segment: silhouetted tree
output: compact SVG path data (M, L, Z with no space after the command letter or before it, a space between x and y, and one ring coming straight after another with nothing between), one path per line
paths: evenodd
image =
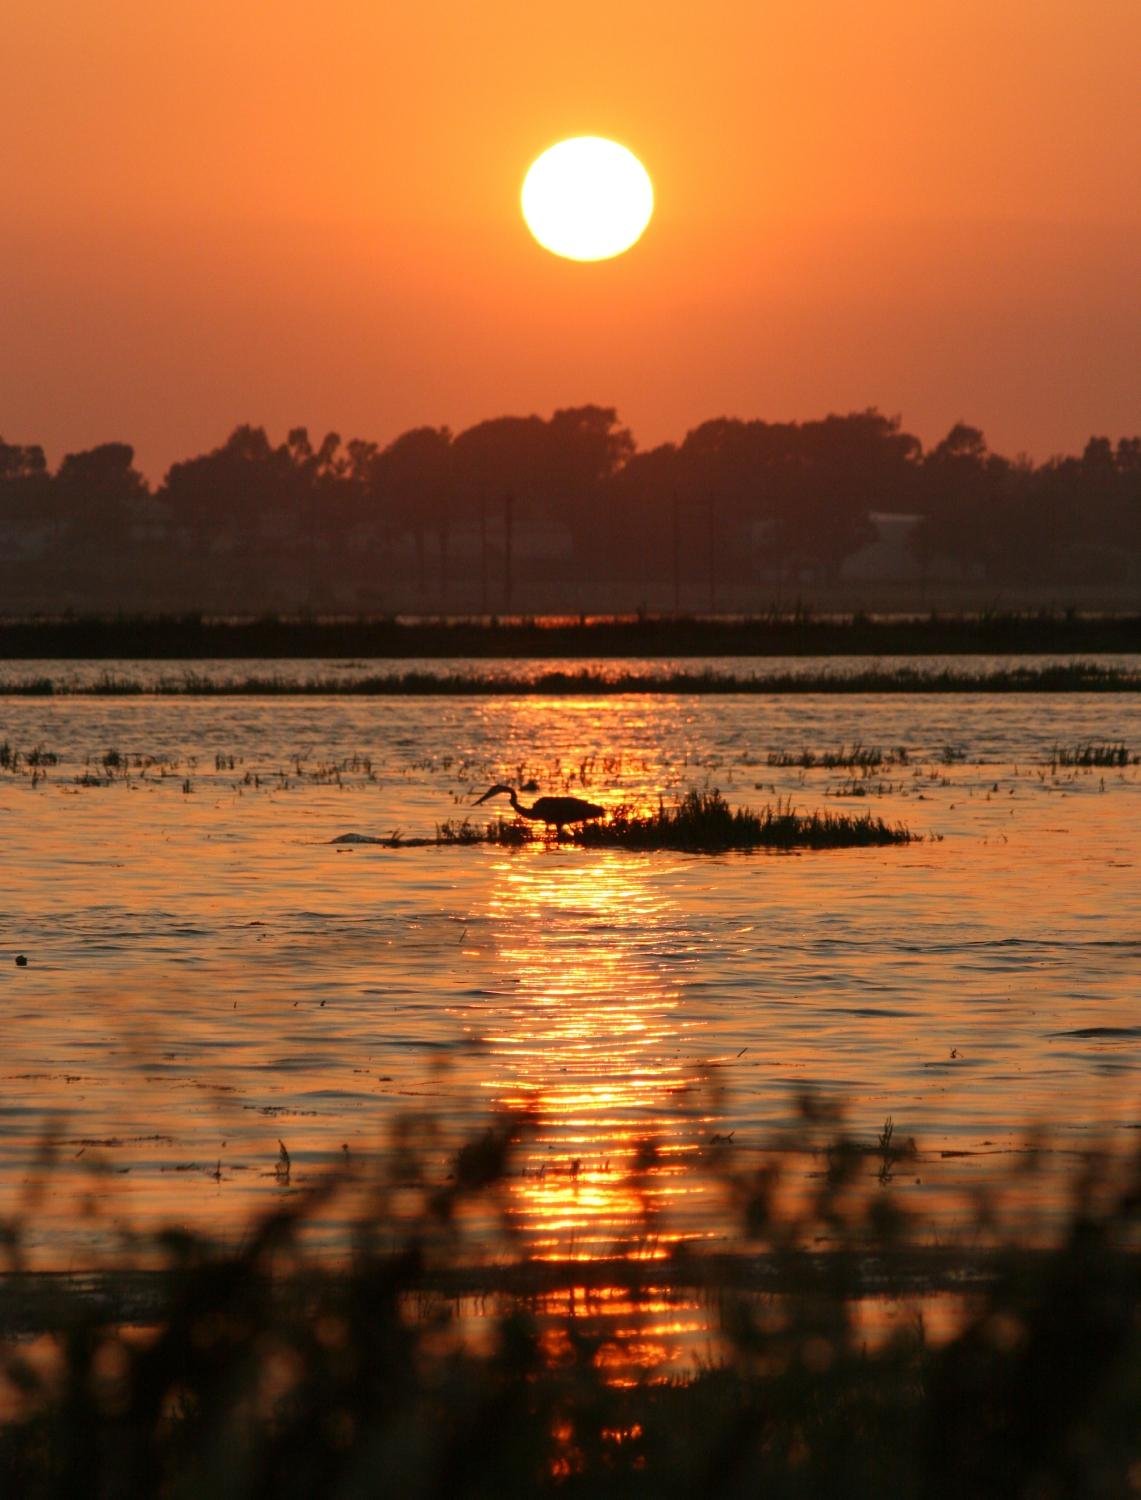
M446 428L421 427L404 433L373 458L371 466L371 492L374 503L383 507L397 528L408 531L414 537L417 557L417 586L421 593L427 592L426 537L431 530L446 537L450 500L453 488L453 460L451 432Z
M15 521L43 519L50 492L50 480L43 448L38 445L8 444L0 437L0 519Z
M9 444L0 437L0 485L21 484L31 481L41 481L47 478L47 467L43 448L38 445Z
M677 445L670 443L630 456L607 481L591 510L580 516L576 537L578 556L600 572L620 575L629 559L639 559L650 575L667 576L673 565L673 526L680 498L682 466ZM686 579L690 571L687 554Z
M800 424L799 463L795 468L792 487L795 500L775 515L770 545L789 573L805 571L834 580L844 559L876 536L869 514L874 510L896 511L910 508L915 492L915 472L922 448L917 438L901 430L899 417L889 418L872 410Z
M444 601L454 538L463 529L466 557L482 546L483 593L496 586L496 551L504 545L505 497L511 495L517 536L544 522L567 527L575 559L533 564L537 573L572 588L576 578L617 579L649 589L676 578L689 604L716 602L719 584L834 579L846 558L874 535L869 514L881 510L918 514L915 546L926 567L1011 582L1136 581L1141 567L1141 438L1092 436L1080 456L1058 456L1038 465L990 452L982 430L960 421L924 456L919 440L875 409L800 423L772 423L721 416L695 426L681 442L639 452L614 408L584 404L541 416L505 416L478 423L453 437L447 428L420 427L386 445L329 432L317 443L298 425L276 446L261 426L241 425L217 449L172 465L157 495L151 496L128 444L110 443L67 455L52 476L41 447L0 442L0 560L22 564L9 578L21 589L40 562L72 601L120 583L131 570L176 592L180 602L256 598L259 609L406 588L398 560L411 538L418 589L427 594L430 561Z
M244 424L233 431L224 445L206 454L173 465L167 473L161 495L169 503L175 523L189 531L199 552L206 555L231 549L237 540L254 534L262 517L280 508L285 468L263 429Z
M1052 459L1029 477L1023 506L1012 519L1008 564L1015 577L1046 576L1078 581L1101 577L1122 580L1136 575L1138 486L1120 466L1119 453L1129 456L1129 448L1115 450L1107 437L1092 437L1079 460L1071 457Z
M66 547L87 565L100 555L112 561L126 544L131 523L144 518L142 511L151 493L144 477L134 466L134 448L126 443L111 442L65 456L52 481L51 507L63 529Z
M929 452L923 462L920 510L924 517L913 542L925 566L938 557L953 561L963 571L985 566L993 557L1001 523L996 509L1009 471L1008 462L989 453L983 431L961 422L954 424L945 438Z

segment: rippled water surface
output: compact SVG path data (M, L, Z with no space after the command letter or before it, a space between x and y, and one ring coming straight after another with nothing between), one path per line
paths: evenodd
M533 1254L566 1259L633 1245L653 1255L685 1235L715 1241L726 1231L710 1157L748 1151L796 1120L796 1098L809 1087L845 1099L852 1132L873 1142L887 1116L921 1147L899 1189L935 1201L996 1171L1038 1123L1086 1142L1138 1129L1141 766L1073 770L1053 763L1055 747L1113 741L1141 751L1141 705L1135 695L660 697L594 699L0 699L0 739L21 756L0 769L0 825L7 875L0 926L0 1213L25 1206L44 1140L54 1138L56 1161L34 1215L33 1251L44 1264L85 1265L106 1252L107 1222L233 1230L281 1190L282 1143L296 1188L332 1159L364 1159L383 1145L396 1115L424 1111L454 1144L504 1105L530 1110L538 1123L509 1187L510 1218ZM749 857L589 851L561 845L392 848L331 842L344 833L428 838L495 780L580 791L603 803L655 804L689 787L718 786L732 802L874 812L929 837L905 847ZM829 752L859 743L885 752L874 772L772 767L770 753Z

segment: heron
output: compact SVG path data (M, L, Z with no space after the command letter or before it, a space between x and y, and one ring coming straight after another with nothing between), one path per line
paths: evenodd
M478 805L497 795L507 795L516 814L529 820L541 821L549 827L555 826L557 838L561 839L565 825L584 822L604 816L606 811L604 807L574 796L544 796L539 798L529 807L521 804L514 788L505 784L496 784L480 797L474 805Z

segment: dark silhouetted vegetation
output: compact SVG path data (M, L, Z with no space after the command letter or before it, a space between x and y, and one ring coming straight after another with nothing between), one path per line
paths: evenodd
M709 656L769 656L1090 653L1141 652L1141 615L1109 616L1043 612L879 617L819 615L801 608L740 619L662 616L406 620L389 617L327 618L233 618L124 616L0 620L0 659L48 659L451 658L647 658Z
M91 1278L39 1277L22 1269L23 1223L6 1223L7 1274L0 1279L0 1362L6 1405L0 1429L0 1484L20 1500L180 1497L419 1497L776 1495L846 1497L927 1496L961 1500L1040 1496L1123 1497L1136 1490L1141 1394L1140 1165L1091 1154L1076 1168L1070 1217L1051 1247L1033 1250L999 1239L999 1189L980 1199L938 1247L892 1186L894 1168L923 1159L913 1142L897 1147L890 1119L874 1144L845 1134L832 1111L807 1098L798 1150L815 1167L807 1196L782 1192L792 1159L784 1142L736 1167L736 1150L712 1148L705 1169L722 1177L737 1225L735 1255L683 1243L666 1261L624 1255L591 1263L530 1262L502 1229L491 1265L466 1211L482 1204L494 1226L528 1121L501 1118L442 1164L408 1127L378 1167L340 1170L299 1185L282 1142L275 1187L280 1203L229 1250L176 1230L158 1238L159 1269ZM615 1356L670 1296L700 1297L720 1335L716 1358L663 1380L650 1362L637 1378L614 1381ZM348 1213L354 1252L343 1266L321 1262L306 1231L336 1212ZM871 1338L860 1307L884 1292L915 1307L896 1332ZM956 1289L959 1312L945 1338L929 1338L920 1309L936 1287ZM483 1292L482 1337L466 1338L451 1316L453 1296ZM624 1288L628 1309L620 1323L593 1315L590 1288ZM51 1335L54 1359L32 1358L25 1337ZM644 1190L652 1181L654 1147L646 1142Z
M606 820L564 830L560 841L591 848L612 847L640 850L665 849L699 853L798 848L829 849L909 843L920 838L899 824L891 825L868 814L801 813L785 803L760 809L732 808L718 790L688 792L675 806L662 803L652 813L642 814L623 806L612 809ZM516 847L551 841L554 832L503 818L482 822L466 818L438 824L435 838L404 839L397 830L387 838L350 834L339 836L333 843L370 843L392 848L421 847L432 844L459 845L491 844Z
M1004 693L1133 692L1141 688L1141 675L1131 670L1077 662L1051 666L977 671L943 669L938 671L907 668L736 675L714 671L649 673L587 669L519 675L432 672L425 670L355 677L250 676L226 679L190 672L149 681L108 672L91 685L80 687L61 679L0 675L0 696L134 696L139 694L212 697L243 696L608 696L636 693L702 694L911 693Z
M721 852L731 850L856 847L908 843L917 837L901 825L890 825L868 813L856 816L823 812L802 813L786 803L760 809L732 808L718 790L692 791L688 792L675 807L662 804L650 815L619 808L604 822L587 824L568 835L574 842L590 847L625 847L635 849L670 849L695 852Z
M1123 743L1109 744L1092 742L1068 748L1055 746L1051 758L1051 763L1055 766L1122 768L1136 760Z
M835 751L818 753L808 750L797 752L776 751L767 753L766 764L774 768L829 769L856 769L868 771L896 765L908 765L909 757L906 747L899 747L886 753L879 748L857 745L849 749L843 746Z
M437 826L437 842L444 844L494 844L510 847L518 847L535 842L541 842L543 835L521 821L511 821L501 818L480 822L465 818L461 820L449 820Z
M1091 437L1082 454L1035 463L991 453L980 430L959 422L929 451L894 418L872 410L788 423L719 418L699 424L680 441L640 452L613 408L588 405L539 416L495 418L458 433L424 426L383 445L328 433L317 443L299 426L276 445L261 426L241 425L216 450L175 463L155 489L138 473L130 445L115 441L66 456L52 473L39 446L0 442L0 579L7 599L38 607L234 608L416 608L512 611L525 584L573 607L583 588L611 584L633 600L672 595L674 607L722 609L731 595L832 587L843 578L1128 589L1141 577L1141 437Z

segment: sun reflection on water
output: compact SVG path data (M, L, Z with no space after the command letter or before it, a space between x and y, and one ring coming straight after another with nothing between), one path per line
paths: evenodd
M488 908L499 962L511 982L511 996L484 1037L493 1061L483 1085L498 1107L525 1111L535 1124L509 1188L509 1219L529 1257L572 1265L615 1257L653 1260L666 1257L679 1242L709 1235L712 1184L693 1170L711 1127L712 1098L698 1058L697 1023L685 1016L680 988L692 944L665 895L670 883L660 859L550 847L504 859ZM678 1340L705 1332L704 1311L693 1304L654 1297L631 1300L629 1291L596 1288L578 1295L570 1285L557 1299L562 1314L570 1310L600 1341L596 1359L619 1379L628 1368L658 1368L676 1355Z

